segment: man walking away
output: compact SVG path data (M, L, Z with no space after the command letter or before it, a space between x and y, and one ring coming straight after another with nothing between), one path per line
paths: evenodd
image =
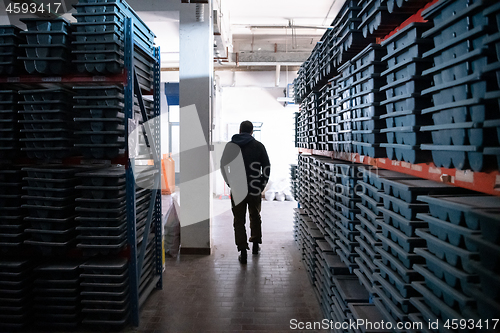
M225 147L221 160L221 170L224 180L231 189L231 202L234 221L235 242L240 255L238 259L242 264L246 264L248 245L245 224L247 206L248 206L251 234L249 241L253 243L252 250L252 254L258 254L259 250L259 246L262 242L261 219L261 195L269 179L270 173L270 162L264 145L253 137L253 124L249 121L243 121L240 125L240 130Z

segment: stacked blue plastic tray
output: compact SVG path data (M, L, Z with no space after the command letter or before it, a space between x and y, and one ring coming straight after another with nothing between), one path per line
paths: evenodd
M303 66L304 65L302 65L297 72L297 77L294 81L295 100L296 104L300 104L300 103L305 96L306 94L306 89L305 70Z
M314 251L313 255L315 256L316 252L313 248L309 234L310 232L310 228L314 226L314 224L303 209L301 209L295 212L295 238L300 252L301 258L303 262L306 269L308 278L311 284L314 285L315 280L315 262L316 258L312 259L311 251ZM321 298L318 292L316 290L315 293L319 302L321 302ZM315 232L319 232L318 228L314 228ZM314 244L314 249L316 246Z
M306 111L307 117L307 124L308 148L313 149L318 149L318 105L318 94L312 91L303 102L304 107Z
M335 185L335 195L336 199L335 204L335 222L337 239L335 242L337 246L336 252L344 263L349 267L351 273L358 267L354 259L359 256L355 250L359 245L355 238L359 236L359 232L356 228L360 223L356 216L359 212L359 208L355 205L361 200L356 192L357 182L360 178L359 170L360 164L344 162L335 164L336 170L337 181Z
M46 165L42 167L27 167L22 169L28 174L24 179L28 185L22 189L28 194L22 196L23 200L27 203L21 206L27 211L27 215L23 220L29 224L29 228L24 231L31 236L25 243L37 248L41 254L48 255L65 254L74 247L76 239L75 220L75 198L78 194L74 187L80 181L75 177L75 173L82 169L81 167L67 167L59 165Z
M314 47L309 57L305 63L304 62L306 73L306 82L309 93L315 90L315 86L316 87L319 80L319 59L320 49L322 44L318 42Z
M327 243L323 243L323 248L321 244L319 248L323 250L320 254L324 260L324 270L325 280L327 280L327 289L322 299L326 299L324 303L329 305L328 309L326 309L326 313L329 318L333 319L334 315L332 311L336 297L334 290L335 287L333 279L337 276L344 276L349 274L349 268L341 261L340 257L333 252L334 251L330 252L330 247L327 246Z
M338 228L336 225L337 219L336 214L337 210L336 205L337 200L336 195L338 183L341 179L337 177L337 170L336 163L340 161L331 161L325 162L324 178L325 194L324 198L325 202L325 222L328 226L325 230L325 239L331 247L334 256L340 261L340 259L335 252L339 248L336 242L339 239L336 232Z
M322 233L325 236L325 230L328 226L325 220L325 214L326 210L325 206L327 193L326 191L325 174L326 169L323 162L324 158L316 158L313 160L312 171L312 175L313 182L311 190L311 197L315 199L310 201L310 208L311 216L313 220Z
M327 29L323 36L320 38L321 46L319 49L319 78L318 82L324 83L331 74L333 69L332 62L331 63L333 53L334 45L335 38L333 29Z
M298 199L298 176L297 165L295 164L290 164L290 186L293 198L297 201Z
M381 2L387 6L388 12L394 15L403 15L407 17L416 13L420 9L429 1L425 0L385 0Z
M360 234L355 238L359 245L355 250L359 257L355 258L358 268L353 271L371 295L376 291L372 288L377 284L374 278L374 273L379 273L379 269L374 260L380 260L381 256L377 251L377 247L383 244L378 240L378 236L382 231L378 221L382 219L382 214L380 209L383 204L380 194L381 190L374 185L380 184L379 177L386 174L387 170L372 170L366 167L360 167L359 169L363 179L358 180L356 190L358 195L362 200L355 205L361 211L356 215L360 223L356 228Z
M140 126L141 125L146 124L147 121L152 121L155 117L155 112L154 101L148 96L142 99L146 118L145 119L143 115L137 99L138 98L134 97L134 105L135 119L137 119ZM139 135L138 148L138 155L143 156L149 156L149 158L153 159L152 145L148 146L148 142L143 135ZM150 122L149 124L152 136L159 135L159 134L155 132L157 130L155 126Z
M351 97L352 107L352 120L353 150L357 153L374 158L377 157L385 157L385 149L380 148L380 143L385 142L385 135L380 134L380 128L383 121L379 118L383 110L380 104L383 98L380 89L383 83L383 78L379 75L386 65L380 60L386 53L385 49L376 44L369 44L366 48L356 55L351 61L355 66L353 73L354 79L353 84L355 92Z
M317 132L318 138L317 149L324 150L328 150L327 137L327 117L329 109L330 99L328 85L324 85L319 92L318 96L317 111L317 119L318 125Z
M21 208L22 202L21 198L22 194L23 176L24 174L19 167L13 166L3 166L0 171L0 216L2 217L0 221L0 255L9 256L21 252L23 246L23 242L26 238L25 230L26 228L26 223L23 219L25 214L24 210Z
M32 263L26 260L2 259L0 262L0 329L7 332L22 329L31 323L32 319L32 298L31 294L32 270Z
M297 139L298 143L297 144L299 148L308 148L307 145L308 138L307 133L307 118L306 111L303 107L302 105L301 105L299 114L297 120L298 124L297 125L298 132L297 135Z
M318 246L318 252L316 255L317 260L315 289L319 302L321 306L324 317L328 319L332 319L330 313L331 299L332 275L329 269L327 261L328 256L332 255L333 253L328 243L324 240L317 240L316 243Z
M334 93L333 83L333 79L330 79L326 85L325 93L324 98L324 120L323 124L324 128L323 144L324 150L333 151L333 145L332 140L333 128L334 104L333 106L334 101L332 97Z
M76 208L78 227L78 242L77 247L83 250L86 255L115 253L121 250L126 244L126 223L125 170L121 167L112 167L99 170L85 172L77 174L82 183L78 188L81 192L81 196L76 199ZM136 207L141 208L144 201L139 196ZM137 214L143 213L142 210L137 210Z
M323 239L323 235L319 230L316 225L309 216L302 216L303 221L304 235L304 254L303 258L310 281L314 285L317 279L316 274L317 260L316 255L318 252L317 247L316 240ZM317 297L319 294L316 289Z
M399 178L390 179L386 178L381 179L384 191L381 195L384 202L384 207L380 208L384 218L379 224L382 229L382 233L379 237L383 246L378 249L383 259L375 263L380 268L380 273L376 278L381 285L380 289L386 294L379 294L383 302L387 306L387 299L394 303L390 305L396 308L390 313L397 314L399 309L401 313L394 318L401 320L406 315L419 313L411 306L410 298L417 295L413 285L419 283L422 278L419 273L418 268L425 260L420 253L425 251L426 241L419 236L418 228L426 228L429 221L418 219L420 213L428 211L428 206L417 199L418 195L430 193L440 195L460 194L467 191L459 188L428 180L415 178L401 174Z
M26 41L24 35L20 35L21 29L15 26L11 25L0 25L0 74L5 75L17 75L21 72L21 68L17 60L18 56L22 55L22 50L19 46L19 44L24 44Z
M410 299L412 303L420 311L426 320L440 319L441 324L448 320L473 319L484 318L497 315L499 307L498 300L498 285L494 284L497 266L499 256L498 245L492 244L491 239L499 240L495 233L486 235L486 240L481 237L481 227L488 223L480 214L489 209L498 209L500 202L500 198L492 196L483 196L477 195L433 195L419 196L418 200L428 203L429 209L429 214L419 213L417 217L428 223L428 229L420 229L415 232L427 242L427 249L422 249L416 252L425 259L425 265L419 264L414 266L414 270L423 276L426 282L413 282L412 286L423 296ZM490 224L490 231L494 231L498 228L496 223L492 229ZM481 287L477 285L479 281L478 272L481 277ZM484 293L484 287L488 287L487 294ZM479 257L482 262L477 264ZM480 269L487 267L486 271Z
M363 332L369 332L371 328L369 323L373 323L377 322L381 323L384 319L381 313L375 304L371 303L350 303L349 308L355 321L360 320L364 320L366 324L360 325L358 328ZM392 332L392 330L384 329L386 330L380 329L376 331L379 333L387 333Z
M306 252L307 248L306 244L307 238L307 231L305 223L308 219L307 213L302 209L296 212L295 217L296 221L295 222L295 234L297 245L299 249L302 260L306 266ZM308 278L312 281L311 277Z
M21 150L25 152L29 158L38 159L61 159L75 155L76 151L73 147L73 118L75 115L72 107L71 90L60 88L48 88L32 90L23 90L19 91L25 101L18 102L24 107L19 112L23 119L19 121L24 128L19 131L25 137L20 139L24 146Z
M301 208L308 208L310 199L309 194L309 185L310 181L309 174L309 160L312 158L309 156L300 154L298 157L298 161L299 183L299 202Z
M19 45L25 50L26 56L19 57L19 61L23 59L26 71L30 74L36 73L43 74L53 74L57 75L64 74L69 72L71 57L70 47L71 37L71 25L66 19L62 18L51 19L31 18L25 18L20 20L27 25L27 30L20 33L26 37L27 44Z
M162 254L156 252L157 245L155 240L156 220L161 221L160 219L156 219L155 214L153 214L153 222L151 225L150 233L146 236L144 233L145 223L147 216L138 220L136 229L138 242L137 245L138 250L137 255L137 262L139 262L142 249L142 242L147 239L148 242L144 254L144 258L141 272L138 283L138 296L140 300L145 300L144 296L153 282L157 274L157 258Z
M303 101L311 91L311 81L310 83L311 77L311 69L313 58L314 58L312 53L308 58L301 66L302 71L303 75L302 80L304 84L304 89L301 96Z
M332 136L333 133L332 128L334 112L334 100L332 97L334 94L334 88L332 82L333 79L330 79L327 85L326 108L325 131L325 142L326 150L333 151Z
M358 27L361 21L361 19L357 17L361 8L357 5L356 1L351 0L345 2L332 24L333 29L336 33L336 41L335 46L342 52L347 52L349 51L354 52L359 50L359 44L363 42L362 34Z
M82 153L85 158L102 159L110 159L124 153L125 148L125 130L124 99L123 87L119 86L77 86L73 87L75 94L73 97L75 101L74 109L77 110L80 117L74 119L79 130L75 131L78 141L75 145Z
M434 22L434 27L421 36L434 39L434 48L424 54L424 58L433 60L434 65L431 69L424 71L423 75L432 76L433 86L421 93L432 97L433 106L422 110L422 114L431 114L435 125L421 127L421 131L431 132L433 145L422 145L420 149L432 151L433 163L440 167L463 169L472 169L476 171L493 168L483 153L483 148L497 141L495 137L486 136L482 126L483 122L492 118L497 120L499 115L494 115L487 111L488 106L484 99L488 88L485 70L488 63L487 48L484 47L488 29L488 22L483 13L487 1L478 0L474 1L464 0L454 1L442 0L423 12L423 17Z
M294 91L296 92L295 97L296 95L296 104L300 104L306 95L307 87L306 76L305 71L304 64L302 64L297 72L297 77L294 81L295 87Z
M318 262L320 266L319 273L319 284L322 288L322 305L325 318L335 320L335 316L332 310L333 304L336 297L334 290L335 287L333 279L340 274L349 274L349 268L343 263L341 258L336 253L336 249L340 249L335 243L338 238L335 231L339 228L335 224L334 209L331 205L335 203L330 199L335 198L334 186L332 188L335 170L335 163L331 161L323 161L323 174L325 185L325 203L326 209L324 213L324 217L325 225L323 229L324 240L318 240Z
M80 289L80 260L69 259L65 260L53 260L49 263L45 263L40 265L34 269L35 277L33 293L34 323L36 327L47 329L73 329L79 326L81 322Z
M297 149L299 147L298 142L299 144L299 120L300 112L294 112L293 118L294 120L294 145Z
M5 159L18 157L20 153L19 132L19 125L18 120L19 116L17 112L18 110L18 94L16 90L0 90L0 158Z
M415 256L407 254L418 242L414 234L415 222L406 219L396 212L386 209L387 193L392 194L394 182L417 180L415 177L391 171L379 169L365 169L362 186L364 192L362 196L364 205L359 205L364 219L360 219L365 228L370 234L365 233L366 243L361 242L364 253L364 263L365 275L372 287L371 291L378 295L376 303L387 319L392 322L406 318L408 301L404 299L410 294L409 283L416 275L402 261L415 258ZM423 226L420 221L418 226ZM401 249L401 243L405 247Z
M153 90L154 74L154 67L155 65L154 54L147 52L142 48L136 47L134 51L134 60L133 62L135 71L137 75L137 79L139 84L141 88L149 92Z
M294 208L293 219L293 229L292 234L294 239L298 247L299 239L299 225L298 227L299 220L299 216L298 218L300 208Z
M349 274L349 269L334 252L339 248L335 243L336 237L335 214L335 174L336 170L335 163L331 159L299 156L299 172L302 182L308 181L309 185L307 189L299 199L300 205L306 208L295 211L295 237L300 249L312 284L323 311L325 318L332 319L331 312L332 300L335 296L332 291L333 284L332 279L336 274Z
M319 40L316 45L313 52L315 52L316 56L315 55L313 62L312 60L312 65L311 82L310 80L312 90L316 90L316 86L318 88L323 85L322 77L321 73L322 63L321 64L322 56L323 42ZM327 35L325 34L324 33L323 37Z
M302 250L301 246L299 245L301 242L301 238L299 222L300 222L300 216L299 218L300 213L303 213L303 210L299 208L295 208L294 210L293 219L293 237L300 251Z
M354 77L353 72L356 66L351 61L347 61L342 66L338 68L339 73L342 72L342 77L337 80L337 84L339 87L337 91L339 98L336 102L335 106L336 112L336 118L338 138L338 145L339 143L338 151L343 152L352 153L352 146L352 97L355 93L355 89L352 85L354 81Z
M307 112L306 101L306 97L301 103L299 107L300 112L299 119L299 147L304 148L309 148L308 143L309 139L308 134L308 117Z
M96 1L92 0L81 0L74 6L78 11L72 15L78 20L75 24L75 36L76 40L73 44L76 49L72 52L77 56L75 61L79 72L102 73L115 73L120 72L123 68L124 43L125 39L125 19L129 17L133 18L133 34L134 42L142 47L145 52L150 55L153 54L153 47L155 35L144 23L128 4L122 0L113 0L109 1L103 0Z
M330 315L331 297L332 294L331 289L333 285L332 280L332 275L329 269L327 261L328 257L333 254L332 250L329 244L323 239L316 240L317 249L316 260L315 276L316 280L314 285L316 294L322 309L325 318L332 319Z
M79 222L77 238L78 242L77 247L83 250L86 255L105 254L113 254L122 250L126 243L126 202L124 186L125 180L125 170L118 166L80 173L76 175L82 179L82 185L76 188L82 191L82 196L75 199L77 216L75 220ZM152 189L156 170L148 166L136 169L137 177L135 178L136 186L136 232L138 248L145 237L151 236L144 235ZM154 232L154 223L149 231ZM154 212L152 216L154 222L155 216ZM154 242L147 244L151 247Z
M360 0L357 6L362 7L358 15L362 20L359 26L365 38L372 37L383 37L389 33L401 23L405 20L399 15L391 15L388 11L386 4L381 0Z
M329 109L327 113L326 125L327 143L329 151L338 151L338 128L337 117L336 113L339 107L338 102L339 98L338 93L339 85L338 87L337 81L342 75L338 75L333 78L329 80Z
M500 235L498 226L500 221L500 209L498 207L490 209L481 209L472 211L471 214L479 220L481 234L470 238L470 241L476 244L478 249L480 262L472 262L472 270L479 276L480 285L470 285L469 293L474 295L477 305L477 310L474 317L483 319L494 318L500 311L500 275L498 270L500 258Z
M129 280L128 264L126 258L111 258L97 257L89 260L80 266L82 270L80 274L82 291L81 290L83 320L81 322L85 325L98 327L117 328L124 326L128 320L130 311L129 292Z
M333 254L337 255L336 254L336 250L338 249L338 245L335 244L338 239L336 232L337 227L336 224L337 219L336 214L337 209L335 205L336 201L337 182L340 180L337 176L336 167L336 163L332 161L325 163L324 178L324 184L325 194L324 196L325 222L328 226L325 231L325 239L331 247Z
M333 277L334 286L332 288L333 293L336 297L332 298L333 303L331 307L332 311L332 316L335 322L343 323L344 322L354 321L354 317L349 306L350 304L357 303L369 303L369 293L360 285L357 277L352 275L338 275ZM335 328L335 332L356 332L350 328L344 330Z
M421 110L430 106L432 100L427 96L421 96L421 91L430 87L431 79L427 76L422 76L422 72L432 66L430 59L423 59L422 55L432 47L432 41L421 37L423 32L427 30L433 24L416 22L410 24L382 42L382 46L386 47L388 53L382 60L387 62L388 68L380 74L386 78L386 85L380 88L385 94L382 104L385 108L386 113L380 117L386 121L382 126L381 132L386 134L387 143L380 145L386 148L387 157L392 160L404 161L413 164L431 161L432 157L429 152L420 150L420 144L430 143L432 139L429 133L420 131L421 126L433 124L430 115L421 114Z
M335 44L333 49L332 64L335 67L339 67L361 50L367 41L363 38L362 32L359 28L362 19L358 17L361 7L357 4L355 0L350 0L345 2L338 14L332 25L335 32Z
M295 147L297 148L301 148L302 134L302 129L301 116L300 107L298 111L299 112L295 112L294 117L294 125L295 131L294 135L295 139Z
M484 121L482 125L484 129L483 137L494 138L496 132L496 139L491 139L483 150L484 155L496 157L496 161L497 169L500 170L500 5L498 3L487 8L483 11L483 15L488 19L490 31L484 42L488 47L490 52L493 56L490 57L490 64L484 70L488 76L487 81L492 82L489 88L490 91L485 94L485 98L488 102L487 107L496 110L495 116L488 117L488 119Z

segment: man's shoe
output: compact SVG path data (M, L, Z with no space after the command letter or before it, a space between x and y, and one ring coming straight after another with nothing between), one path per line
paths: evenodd
M258 254L260 249L259 247L259 243L254 242L253 245L252 250L252 254L256 255Z
M240 255L239 255L238 259L241 264L247 264L247 252L246 250L242 250Z

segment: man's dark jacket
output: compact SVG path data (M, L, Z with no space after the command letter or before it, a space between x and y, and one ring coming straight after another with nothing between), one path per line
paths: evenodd
M227 167L238 155L241 152L245 169L248 187L248 193L254 195L260 195L267 184L270 174L270 162L265 148L263 144L255 139L250 133L241 133L233 136L231 141L226 146L221 159L221 171L224 179L230 188L231 186L228 180L228 172Z

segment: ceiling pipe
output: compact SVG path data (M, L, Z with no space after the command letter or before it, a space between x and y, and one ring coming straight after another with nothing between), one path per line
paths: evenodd
M298 25L246 25L245 27L249 29L286 29L290 28L301 29L333 29L333 27L331 26L318 26Z
M257 67L257 66L261 67L270 66L268 67L285 66L299 66L299 67L304 63L302 62L227 62L223 61L224 66L245 67Z

